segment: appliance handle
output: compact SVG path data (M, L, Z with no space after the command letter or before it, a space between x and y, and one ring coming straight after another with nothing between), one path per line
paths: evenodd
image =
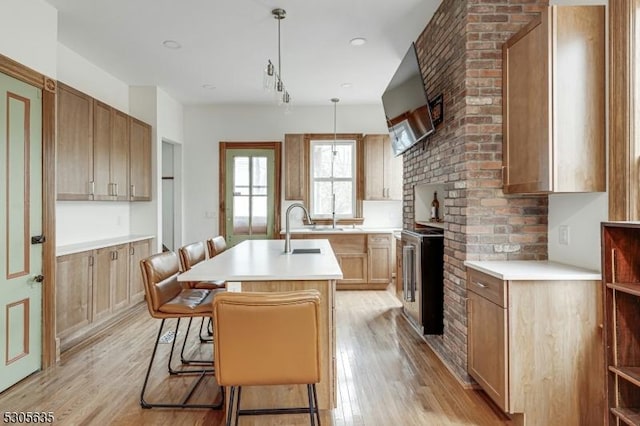
M415 301L415 257L414 255L416 246L409 244L403 246L403 296L405 300L411 302Z

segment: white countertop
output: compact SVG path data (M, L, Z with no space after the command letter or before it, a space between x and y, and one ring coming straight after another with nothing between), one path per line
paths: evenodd
M56 247L56 256L60 256L82 252L126 243L154 238L154 235L147 235L131 234L112 238L65 245L59 246Z
M400 232L401 228L370 228L356 227L354 228L346 226L345 227L341 226L336 230L330 228L315 229L311 226L308 227L294 228L290 230L291 234L320 234L318 235L327 234L364 234L387 233L392 233L396 231ZM285 234L285 230L281 230L279 234L283 235Z
M246 240L214 257L198 264L188 271L178 276L179 281L206 281L213 280L238 281L306 280L331 280L343 278L342 272L328 240L324 239L314 239L310 240L291 240L291 248L320 248L321 254L284 254L284 240Z
M503 280L601 280L601 273L596 271L574 266L548 261L465 261L464 266L487 274Z

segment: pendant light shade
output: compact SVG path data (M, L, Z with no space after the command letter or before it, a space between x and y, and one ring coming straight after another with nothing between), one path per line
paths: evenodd
M272 9L272 15L278 22L278 51L277 70L270 58L264 71L263 86L266 91L275 91L277 101L279 105L283 104L288 105L291 103L291 97L284 84L282 77L281 50L281 22L286 16L286 11L280 8Z

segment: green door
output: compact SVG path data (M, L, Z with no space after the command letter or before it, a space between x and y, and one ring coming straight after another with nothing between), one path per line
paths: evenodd
M274 239L274 214L275 210L274 197L275 156L273 150L265 149L228 149L226 153L225 200L226 240L229 245L233 246L246 239Z
M42 338L42 296L41 279L43 254L41 244L31 245L31 236L42 235L42 107L41 90L6 75L0 73L0 177L0 266L0 392L41 368Z

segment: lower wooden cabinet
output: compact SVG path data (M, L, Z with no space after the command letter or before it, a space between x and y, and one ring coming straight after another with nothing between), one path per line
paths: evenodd
M395 267L396 271L395 280L395 291L398 299L403 300L403 273L402 250L402 243L401 239L397 238L395 240L396 247L395 254L396 263Z
M335 233L330 232L293 234L291 238L320 239L328 239L331 245L343 273L343 279L337 281L337 289L348 290L385 290L392 279L392 251L391 247L392 239L392 233L368 233L336 231Z
M56 286L56 334L60 342L60 351L65 350L117 319L120 312L144 299L144 290L139 262L150 255L151 247L151 239L100 248L57 257Z
M588 279L549 279L503 280L468 267L467 284L468 327L467 331L468 353L468 372L478 383L491 399L519 425L601 425L604 420L604 370L600 308L600 281Z

